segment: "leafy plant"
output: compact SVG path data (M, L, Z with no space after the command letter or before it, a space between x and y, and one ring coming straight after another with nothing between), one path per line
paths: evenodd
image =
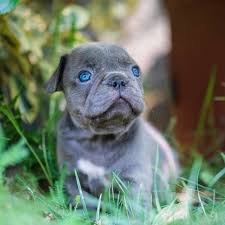
M25 140L23 139L21 139L18 143L14 144L8 148L6 146L6 138L4 135L3 130L0 123L0 185L4 184L3 183L4 178L3 174L5 170L8 166L13 166L18 163L20 162L27 156L28 152L25 146Z
M67 6L62 4L60 8L44 14L37 13L38 7L41 3L36 4L32 9L28 4L20 3L12 13L0 16L0 65L1 69L0 84L0 93L3 97L5 102L9 102L20 92L16 106L23 115L23 121L33 122L47 113L47 108L40 109L40 105L45 104L46 99L43 95L43 84L47 78L51 75L57 64L61 54L69 50L77 44L86 41L85 36L79 31L87 25L89 19L89 15L87 11L81 7L75 5ZM7 3L1 3L4 5Z

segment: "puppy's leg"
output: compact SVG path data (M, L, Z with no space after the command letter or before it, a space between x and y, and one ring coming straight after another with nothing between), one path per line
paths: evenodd
M81 185L81 190L79 190L77 182L76 177L72 175L68 176L65 181L65 186L68 196L68 205L72 205L72 207L74 207L80 208L84 207L83 203L90 210L96 210L97 206L97 202L93 201L94 195L98 198L101 193L102 193L104 188L102 185L102 183L97 180L92 180L91 186L90 187L90 182L87 175L83 174L79 171L79 181ZM76 196L78 196L79 195L81 199L82 198L78 205L76 201ZM96 189L96 192L92 192L95 191ZM102 190L101 192L99 191Z
M145 173L141 172L142 170L139 166L133 165L125 169L118 176L124 185L118 185L116 187L118 192L126 194L127 198L131 205L131 207L136 205L143 206L143 208L149 209L151 205L152 200L151 193L151 180L145 177Z
M68 205L72 205L72 207L75 207L77 203L76 200L76 196L80 195L76 181L75 176L71 176L73 175L69 176L68 176L65 181L65 185L66 191L68 195ZM77 206L80 207L80 205Z

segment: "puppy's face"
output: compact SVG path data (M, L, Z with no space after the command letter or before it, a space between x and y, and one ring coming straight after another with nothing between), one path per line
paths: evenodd
M92 43L79 46L73 50L70 54L62 56L58 68L48 82L46 86L47 91L51 93L55 91L63 91L67 102L67 109L74 123L81 128L87 128L98 134L111 134L121 132L128 129L134 119L142 112L144 107L142 82L139 68L133 59L128 54L125 50L115 45L98 43Z

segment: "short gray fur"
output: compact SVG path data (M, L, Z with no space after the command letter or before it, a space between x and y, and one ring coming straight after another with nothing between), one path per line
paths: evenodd
M171 148L159 132L139 116L143 112L144 106L142 80L142 76L136 77L132 74L131 67L137 64L129 55L125 50L113 44L101 43L96 42L87 44L80 45L68 54L62 56L57 69L46 85L46 90L50 93L57 91L63 91L67 102L66 108L63 116L59 121L57 133L57 154L59 169L64 164L66 165L69 173L66 183L66 188L69 194L73 199L78 193L74 173L75 168L79 173L81 185L84 190L94 195L98 196L102 191L104 187L110 185L110 176L114 171L125 182L130 183L132 192L135 193L142 187L147 197L153 190L155 163L158 152L159 162L158 166L161 177L158 187L164 190L168 183L177 176L178 171L177 166L177 162ZM91 80L81 83L78 76L81 70L89 70L92 74ZM118 79L124 81L125 85L116 88L111 85L113 81Z

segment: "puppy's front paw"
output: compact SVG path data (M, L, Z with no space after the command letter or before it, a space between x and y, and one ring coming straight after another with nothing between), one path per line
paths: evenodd
M108 187L110 182L109 181L106 174L105 173L105 169L102 167L98 166L94 164L90 161L85 159L80 159L78 162L78 167L79 171L87 176L87 181L88 187L91 193L95 195L95 196L99 196L104 190L104 188Z

